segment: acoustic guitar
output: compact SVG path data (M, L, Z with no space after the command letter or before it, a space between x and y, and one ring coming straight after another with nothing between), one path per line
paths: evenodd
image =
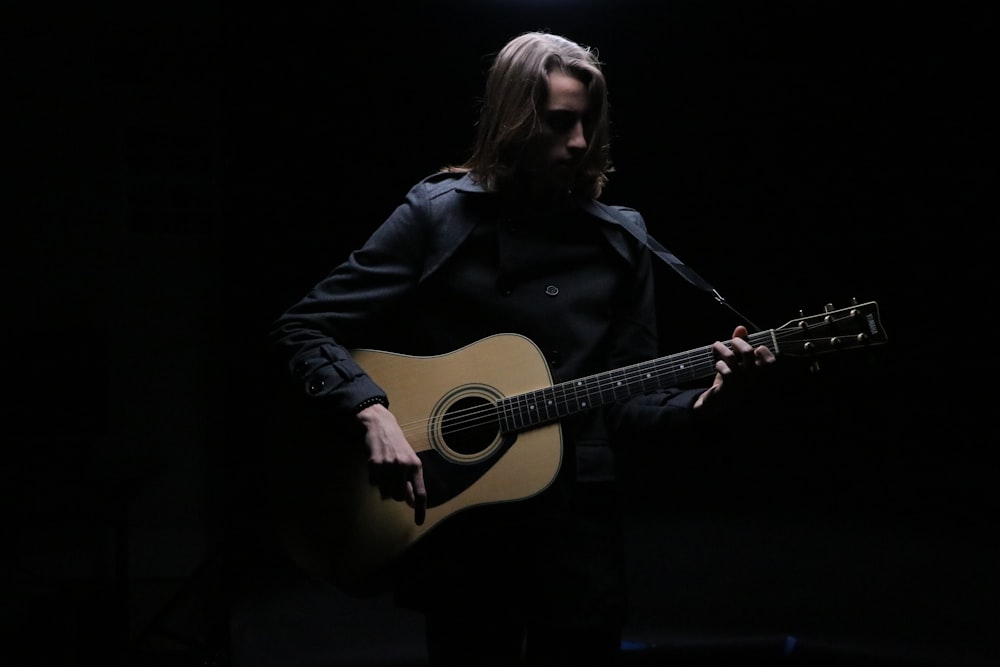
M522 500L540 493L554 481L564 455L560 419L665 387L681 386L714 375L716 360L709 345L553 385L546 358L532 341L521 335L506 333L491 336L444 355L420 357L366 349L353 350L352 357L387 392L392 410L409 441L422 460L428 496L426 519L422 525L415 525L413 509L402 502L382 498L378 489L369 483L366 446L331 443L334 458L319 472L324 488L312 490L313 508L284 526L284 546L298 566L352 594L381 591L377 578L391 562L452 514L482 505ZM767 344L777 355L805 357L881 344L887 340L875 301L792 319L778 328L749 334L745 339L753 346Z

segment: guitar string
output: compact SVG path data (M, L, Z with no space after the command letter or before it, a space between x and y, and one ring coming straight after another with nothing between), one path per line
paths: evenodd
M530 391L504 398L501 402L512 403L515 399L522 400L535 393L554 393L562 389L564 396L560 404L565 407L583 395L589 397L603 391L608 391L608 385L598 385L588 391L587 387L603 375L614 374L609 371L572 381ZM482 424L486 421L496 421L502 418L498 416L498 404L488 403L482 405L451 412L447 417L451 424L450 433L458 433ZM615 384L641 382L644 378L658 381L664 377L678 374L675 365L666 363L678 357L671 357L648 361L621 370L632 369L633 375L623 375L615 378ZM708 368L714 368L715 362L714 354L709 346L686 354L691 361L687 365L687 372L711 362ZM404 433L421 431L427 425L439 421L443 422L446 417L435 417L402 425ZM562 415L558 415L554 418L544 418L533 424L529 424L515 431L545 424L559 419ZM799 331L792 334L775 330L775 337L799 337ZM826 337L817 337L803 342L812 343L830 340ZM731 341L724 341L727 346L731 346ZM635 374L637 368L641 368L641 373ZM565 395L572 395L568 400ZM603 401L597 405L604 405Z
M685 382L677 376L688 376L686 380L698 379L704 372L714 368L716 361L712 346L705 346L688 352L643 362L612 371L607 371L582 378L505 397L496 403L487 403L454 411L445 416L438 416L401 424L404 435L424 432L428 426L437 427L439 422L449 421L449 433L456 434L481 426L485 423L503 421L500 404L512 406L515 401L528 401L533 394L551 394L562 393L562 401L557 400L556 418L543 417L515 431L542 425L556 421L563 416L559 409L579 402L581 396L589 397L608 391L614 392L616 386L651 383L658 389L663 378L673 376L676 382ZM752 334L747 338L755 346L772 338L779 340L800 339L803 344L829 342L830 337L822 336L801 340L802 330L775 329ZM722 342L728 347L732 347L732 340ZM602 406L606 401L600 400L594 407ZM582 406L580 412L591 408ZM608 379L600 380L605 375Z
M534 425L540 426L560 418L566 407L575 404L580 405L582 396L588 403L590 397L603 392L614 391L616 387L644 384L658 387L661 379L679 374L689 374L701 367L714 368L714 354L689 357L691 361L684 364L685 368L679 371L675 364L653 361L642 363L642 369L611 371L506 397L495 403L487 402L480 405L453 411L444 416L433 417L401 425L404 434L421 432L428 426L436 427L448 421L449 433L458 434L489 422L502 421L502 405L507 405L513 410L516 402L536 404L528 398L535 394L550 395L554 398L556 418L539 418ZM594 382L602 375L614 375L612 379ZM605 401L600 401L592 407L603 405ZM694 379L698 373L689 378Z

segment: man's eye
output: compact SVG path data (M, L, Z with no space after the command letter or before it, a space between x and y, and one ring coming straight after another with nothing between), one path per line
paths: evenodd
M570 130L578 119L572 114L567 114L559 113L557 114L550 114L548 117L548 123L554 132L565 132Z

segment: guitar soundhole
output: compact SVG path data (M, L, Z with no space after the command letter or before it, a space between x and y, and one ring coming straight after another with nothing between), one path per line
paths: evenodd
M493 446L496 442L499 429L495 407L492 402L481 397L475 396L459 399L449 406L442 421L441 434L448 449L460 456L473 456Z

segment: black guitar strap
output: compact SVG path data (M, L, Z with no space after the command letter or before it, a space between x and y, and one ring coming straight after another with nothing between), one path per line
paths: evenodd
M647 232L642 236L629 225L621 225L645 245L650 248L655 255L667 264L687 281L696 287L710 294L720 304L726 307L744 321L753 330L760 332L760 328L730 305L715 288L696 272L668 250L658 241Z

